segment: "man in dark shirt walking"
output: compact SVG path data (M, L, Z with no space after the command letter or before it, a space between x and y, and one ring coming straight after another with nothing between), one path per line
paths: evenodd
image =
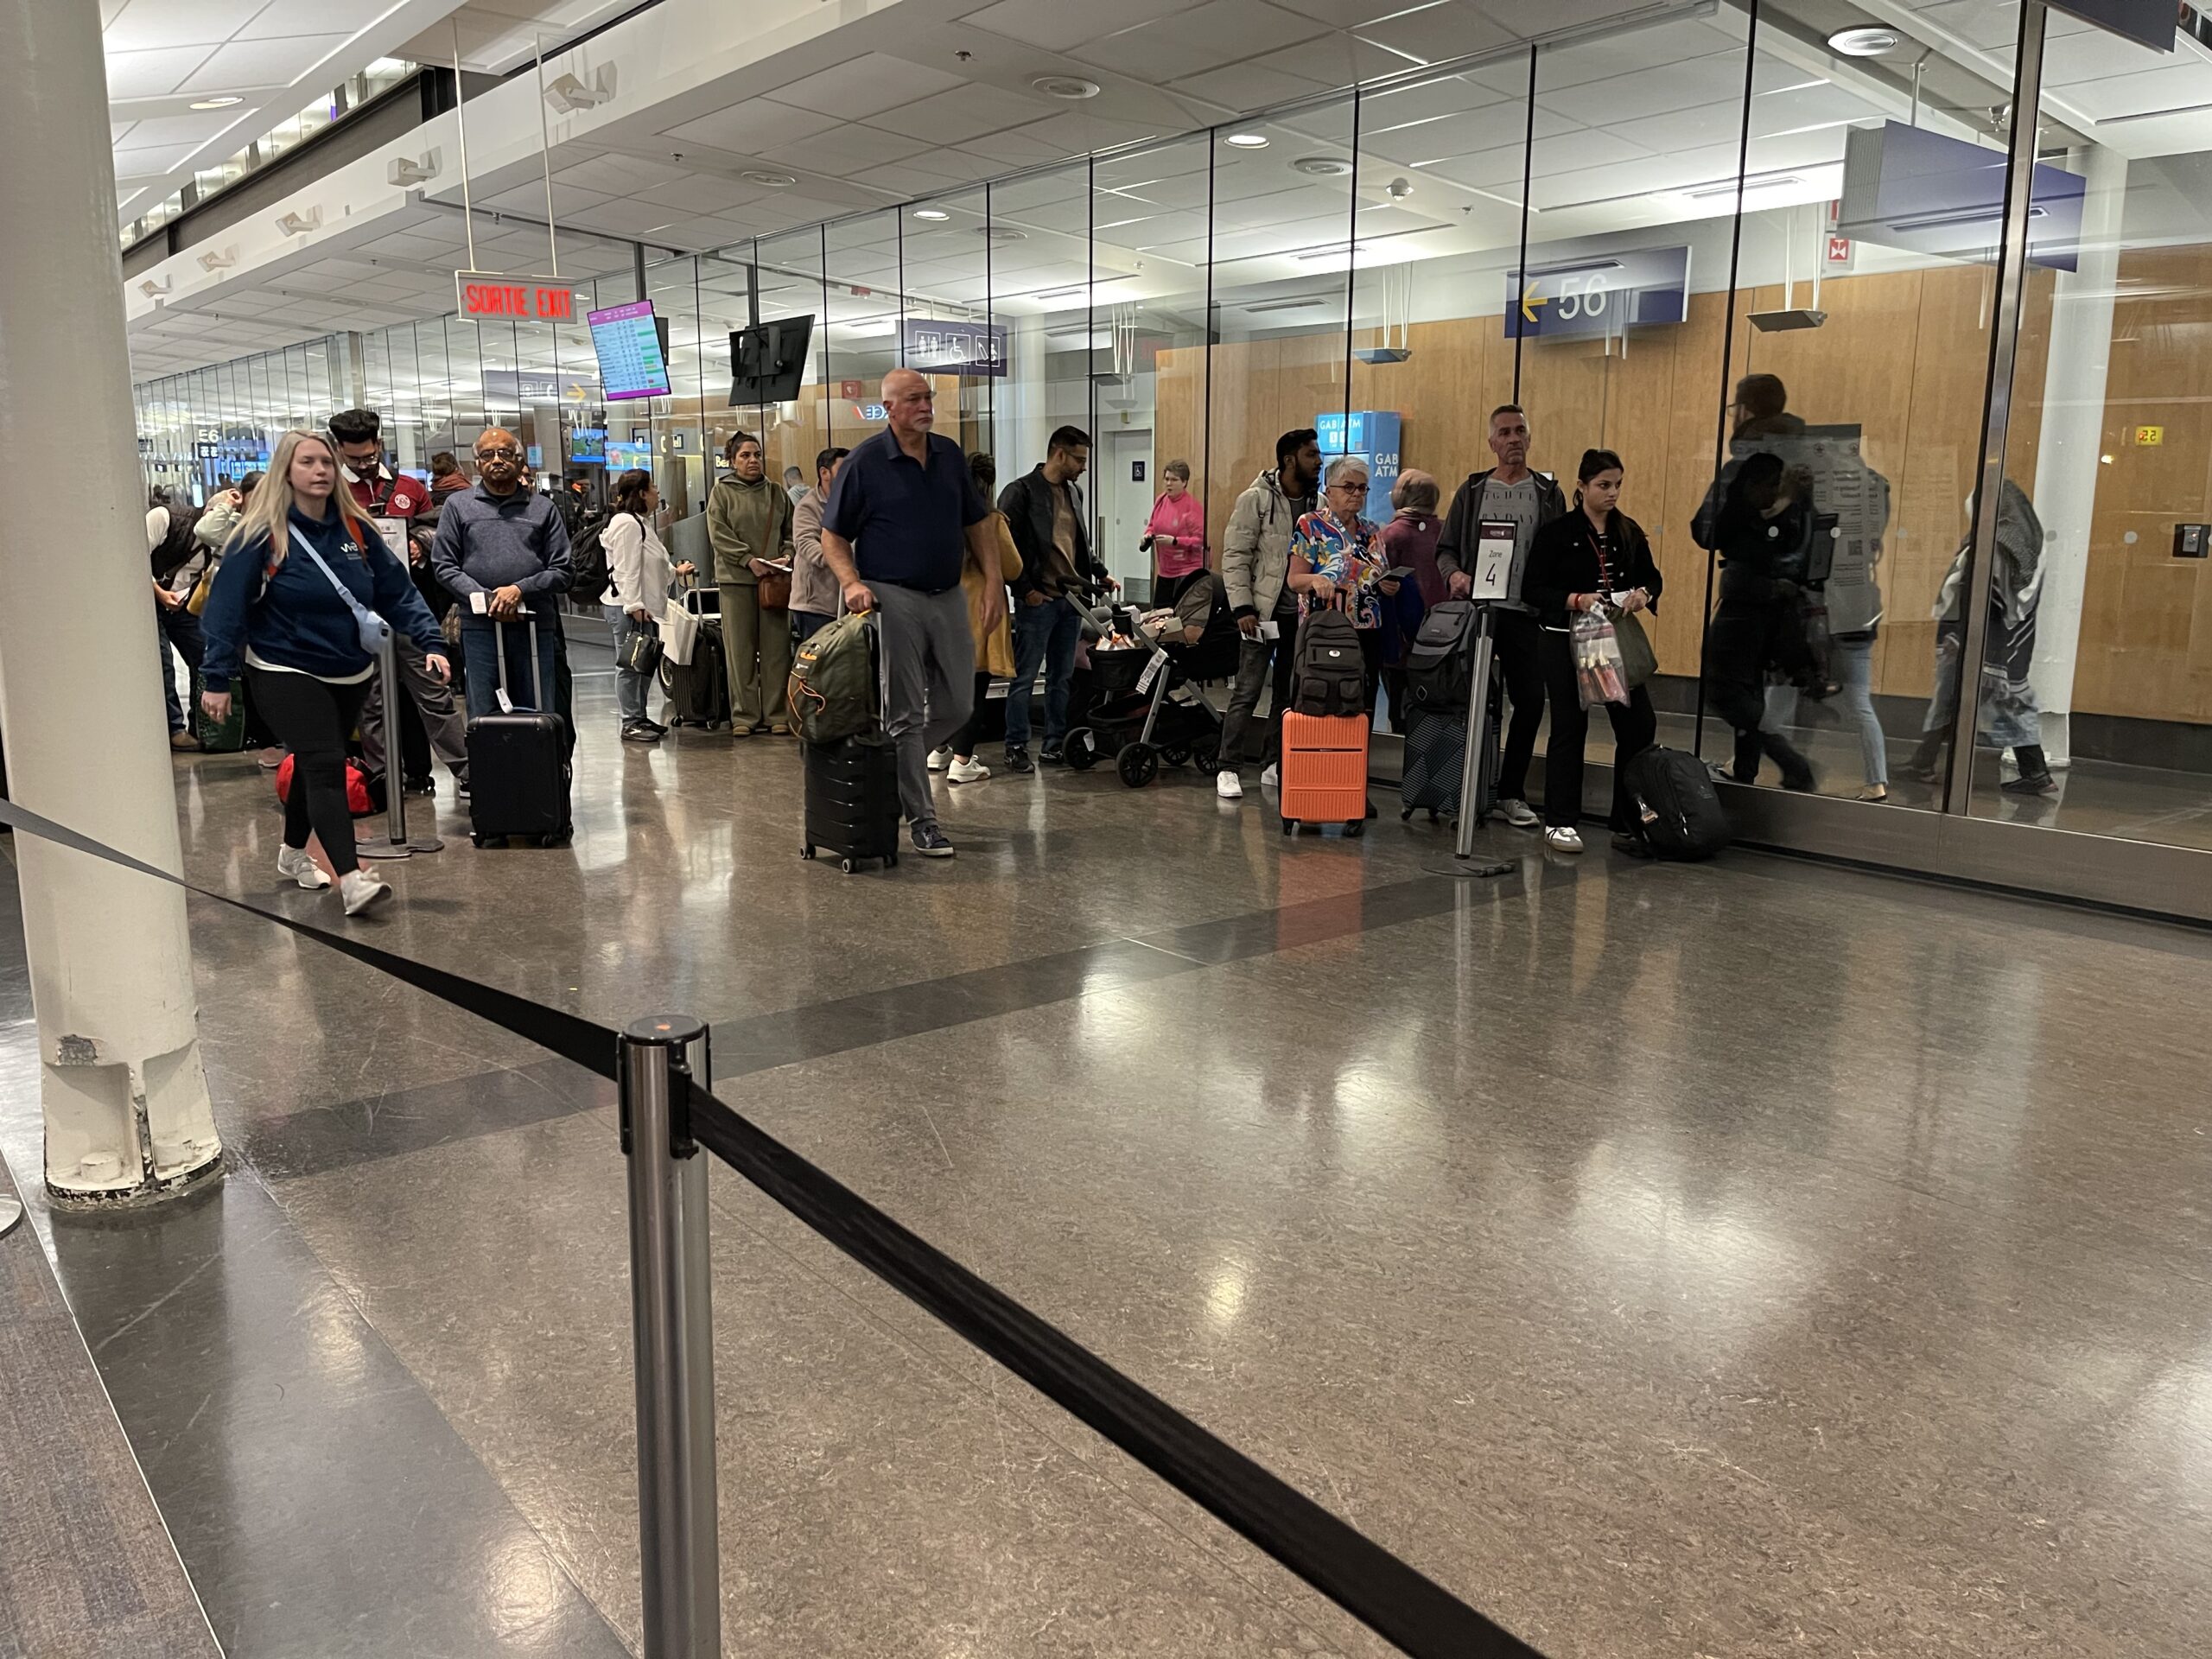
M821 548L851 613L878 612L884 726L897 748L900 798L917 854L949 858L956 850L939 828L926 765L928 750L949 740L968 721L973 701L973 641L961 575L969 563L986 573L979 631L988 635L1006 615L1005 588L996 576L998 555L985 529L989 509L976 488L958 444L933 432L933 390L924 375L902 367L884 377L881 393L890 425L855 448L837 473L822 521Z

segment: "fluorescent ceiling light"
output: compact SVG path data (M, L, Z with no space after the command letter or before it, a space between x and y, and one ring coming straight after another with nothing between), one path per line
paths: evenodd
M1270 140L1260 133L1245 131L1229 134L1224 137L1224 143L1230 146L1241 149L1257 149L1268 147Z
M188 109L197 111L220 110L236 105L244 101L239 95L220 95L193 102L188 105Z
M859 338L887 336L895 333L898 326L895 319L887 318L867 319L836 324L848 337Z
M1738 193L1738 184L1733 180L1698 187L1681 189L1676 193L1694 200L1700 200L1730 196ZM1745 193L1803 183L1802 179L1795 175L1780 175L1760 179L1745 178L1740 188Z
M1242 305L1237 308L1249 314L1268 313L1312 308L1327 302L1321 296L1275 300Z
M1039 300L1049 300L1071 297L1087 292L1085 285L1077 285L1033 293L1030 297Z
M912 215L914 219L929 222L940 222L947 220L950 216L946 211L931 207L915 208Z

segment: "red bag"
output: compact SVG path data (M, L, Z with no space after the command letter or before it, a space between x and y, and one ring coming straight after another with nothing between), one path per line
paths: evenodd
M356 818L373 816L378 810L371 798L366 774L358 764L349 760L346 766L347 798L350 815ZM275 789L280 803L288 803L293 777L295 757L288 751L275 773Z

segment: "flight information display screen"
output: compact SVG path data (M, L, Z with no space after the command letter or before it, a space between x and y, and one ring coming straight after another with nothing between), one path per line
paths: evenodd
M671 395L671 384L652 304L648 300L589 312L588 321L598 360L605 397L610 402Z

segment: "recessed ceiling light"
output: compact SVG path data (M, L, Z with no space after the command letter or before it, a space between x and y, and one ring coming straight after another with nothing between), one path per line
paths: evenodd
M213 111L233 106L242 102L242 97L236 95L221 95L190 103L188 107L193 111Z
M1902 43L1900 35L1890 29L1870 25L1849 28L1837 31L1827 37L1827 44L1831 50L1845 56L1875 59L1895 50Z
M1074 77L1052 75L1037 78L1031 82L1034 89L1051 97L1070 100L1083 100L1096 96L1102 91L1098 84Z
M1316 156L1299 158L1292 163L1293 169L1312 176L1340 176L1353 172L1352 162L1341 157Z
M797 179L791 175L763 170L747 170L739 175L746 181L766 188L790 188L796 184Z
M950 215L944 210L929 207L914 209L912 217L918 220L938 222L947 220Z
M980 227L978 233L988 239L1001 242L1009 242L1027 239L1027 232L1007 226L991 225Z
M1265 136L1258 132L1235 132L1225 136L1224 142L1230 146L1242 149L1256 149L1268 147L1270 140Z

